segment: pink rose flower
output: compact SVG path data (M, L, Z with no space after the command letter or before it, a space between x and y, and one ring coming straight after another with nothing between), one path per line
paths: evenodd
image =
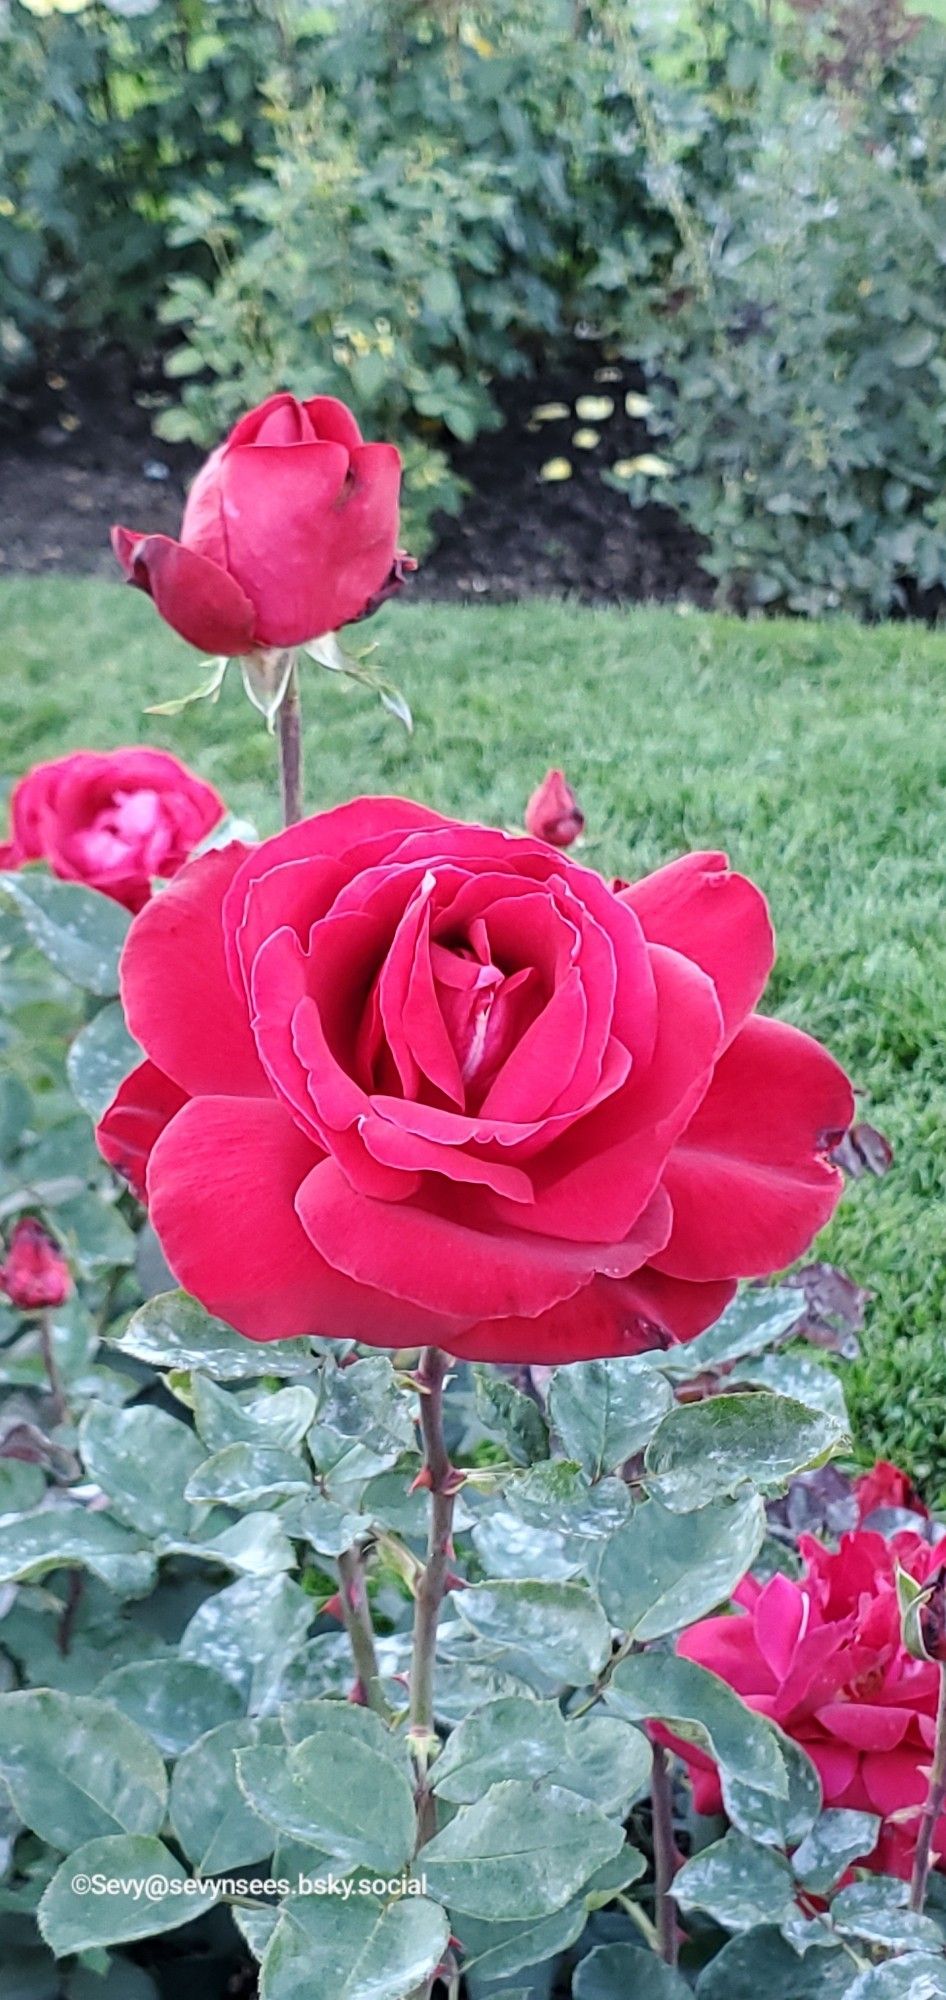
M210 654L232 656L297 646L363 617L397 587L412 564L397 551L401 460L393 444L364 442L354 417L343 403L327 395L300 402L290 394L276 394L242 418L203 466L188 495L179 540L115 526L111 542L128 581L149 594L163 619L189 643Z
M217 792L168 753L144 748L124 748L108 752L80 751L34 767L13 787L11 840L0 846L0 868L14 870L29 861L44 860L57 877L89 886L137 912L150 897L152 879L172 877L221 818L225 809Z
M826 1805L880 1814L884 1822L878 1847L862 1866L909 1877L919 1815L926 1800L939 1684L938 1667L910 1656L903 1645L894 1576L898 1563L920 1582L933 1577L944 1561L946 1540L934 1547L909 1530L887 1539L866 1529L844 1536L836 1553L807 1535L800 1540L804 1572L797 1583L778 1573L764 1585L747 1578L735 1593L736 1614L705 1619L681 1635L677 1652L722 1677L755 1712L770 1717L809 1754L820 1774ZM722 1810L722 1798L716 1767L705 1754L658 1731L688 1764L698 1811L708 1814ZM937 1860L946 1855L946 1814L936 1826L933 1846Z
M236 844L200 858L134 921L122 961L122 992L128 1024L149 1058L121 1087L98 1132L103 1154L142 1189L171 1270L209 1308L255 1340L318 1332L388 1347L435 1339L456 1355L549 1361L640 1350L692 1336L718 1317L742 1275L765 1273L796 1258L835 1208L843 1179L825 1155L853 1113L850 1085L826 1051L796 1029L753 1012L774 957L765 900L718 855L690 855L617 895L600 877L540 843L449 820L405 800L366 798L305 821L250 851Z

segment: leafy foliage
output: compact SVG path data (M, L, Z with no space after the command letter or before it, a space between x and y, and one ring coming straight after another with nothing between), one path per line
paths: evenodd
M0 33L0 380L52 345L80 340L87 346L116 338L137 354L151 343L153 291L182 260L168 236L169 203L195 184L216 192L239 182L251 169L269 129L265 79L277 73L289 54L278 10L186 0L186 4L98 5L82 9L12 2ZM313 27L300 24L298 35L302 48Z
M0 1767L10 1823L0 1941L16 1974L134 1976L133 1948L181 1932L174 1959L151 1959L162 1993L181 1953L221 1984L242 1950L259 1959L262 1995L343 1994L405 2000L458 1948L471 1977L506 1981L580 1950L575 1993L607 1996L631 1949L658 2000L682 1983L643 1951L635 1910L647 1925L650 1749L642 1724L658 1716L714 1745L735 1831L683 1870L681 1901L735 1932L789 1904L792 1864L820 1895L869 1842L858 1815L824 1814L807 1760L711 1676L665 1652L664 1641L699 1607L722 1603L759 1549L766 1468L752 1424L727 1429L718 1497L710 1504L681 1478L692 1445L692 1421L734 1402L756 1407L792 1466L838 1444L838 1422L771 1387L679 1403L693 1389L679 1353L554 1371L547 1398L491 1372L455 1369L446 1410L464 1480L454 1557L463 1580L441 1625L438 1694L442 1739L428 1774L435 1824L418 1861L413 1760L402 1691L427 1498L409 1491L419 1466L413 1391L388 1356L307 1339L254 1347L176 1292L147 1292L148 1233L128 1196L117 1198L69 1105L68 1078L92 1111L108 1074L132 1054L111 1041L114 976L97 896L72 888L62 904L39 872L5 900L5 1030L20 1080L5 1130L8 1210L37 1208L71 1250L79 1296L51 1317L52 1379L35 1320L4 1315L0 1359L9 1393L0 1420ZM744 1294L698 1356L702 1390L777 1347L792 1324L792 1296L760 1289ZM334 1606L340 1558L359 1567L377 1631L384 1713L349 1704L353 1670ZM869 1885L872 1895L839 1904L838 1935L889 1957L939 1944ZM345 1897L314 1894L305 1885L327 1875L370 1888ZM195 1876L270 1880L271 1890L200 1886ZM36 1154L54 1131L59 1174L38 1172ZM682 1533L690 1536L691 1601L685 1604ZM605 1906L612 1929L605 1945L595 1929Z

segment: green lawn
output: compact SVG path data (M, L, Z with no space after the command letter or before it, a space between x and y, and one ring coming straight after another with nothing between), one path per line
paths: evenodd
M607 871L639 873L690 845L721 845L768 890L782 944L770 1004L829 1041L864 1091L864 1112L893 1139L897 1163L886 1179L852 1186L822 1250L875 1292L865 1361L847 1375L860 1445L885 1449L946 1492L946 1204L944 1000L946 993L946 637L905 625L868 630L851 624L753 623L667 611L593 612L558 606L471 609L394 605L374 623L386 673L404 687L416 715L413 741L364 694L312 671L305 693L308 795L313 808L362 789L399 789L459 814L517 823L529 790L550 762L562 762L581 794L590 827L585 857ZM0 768L10 771L70 747L142 739L166 745L199 766L264 831L275 826L271 742L233 683L216 709L202 704L174 720L144 717L145 703L182 693L198 679L199 661L162 627L146 599L97 581L19 580L0 583L4 670L0 684Z

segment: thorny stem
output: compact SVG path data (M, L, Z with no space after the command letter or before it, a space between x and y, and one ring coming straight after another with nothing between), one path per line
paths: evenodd
M932 1836L946 1803L946 1666L939 1665L939 1689L933 1757L930 1772L928 1793L919 1828L912 1872L909 1907L914 1913L923 1913L931 1864Z
M417 1377L420 1393L420 1424L431 1499L426 1563L417 1586L410 1684L410 1733L417 1772L418 1846L422 1846L435 1830L434 1803L426 1775L434 1737L434 1685L437 1631L452 1555L452 1530L457 1479L446 1449L443 1427L443 1387L449 1364L447 1355L433 1345L423 1350Z
M667 1753L661 1745L654 1743L652 1773L652 1822L655 1875L656 1924L661 1958L671 1967L676 1965L678 1956L677 1913L670 1888L676 1871L676 1855L674 1839L670 1769Z
M355 1665L359 1689L367 1706L386 1719L389 1713L377 1657L374 1632L361 1557L357 1548L353 1547L339 1554L337 1565L341 1588L339 1594L343 1618Z
M297 661L293 663L286 686L284 696L278 711L279 754L284 824L288 827L302 818L304 810L302 754L301 707Z

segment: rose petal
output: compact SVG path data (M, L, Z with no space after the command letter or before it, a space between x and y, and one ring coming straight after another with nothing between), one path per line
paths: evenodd
M583 1288L599 1270L630 1271L645 1259L670 1224L665 1205L658 1199L639 1222L633 1235L620 1245L575 1245L507 1230L493 1233L469 1225L465 1203L456 1214L442 1213L421 1204L376 1202L355 1194L335 1163L328 1159L311 1172L297 1194L297 1211L315 1247L346 1275L452 1318L532 1317Z
M851 1700L829 1703L815 1711L817 1720L829 1734L856 1749L883 1752L896 1748L903 1740L910 1726L911 1717L908 1711L882 1706L876 1702Z
M163 535L137 535L132 531L118 526L112 530L112 546L130 582L151 596L161 616L186 642L205 652L217 655L238 656L253 650L256 619L254 604L235 579L215 563Z
M342 445L326 441L280 445L250 444L229 448L220 466L223 518L227 538L229 571L255 605L257 641L265 647L293 647L332 629L334 578L328 551L328 525L339 502L348 469L348 454Z
M363 444L361 431L352 413L342 401L332 396L322 395L307 400L303 406L319 439L333 441L343 445L351 454Z
M224 895L248 850L236 841L192 861L134 920L121 959L121 991L128 1028L157 1066L191 1095L269 1095L269 1087L252 1037L246 1007L230 985L225 964L221 909Z
M690 958L714 980L723 1014L726 1047L761 996L774 960L774 938L765 897L746 877L730 872L728 857L720 853L693 853L673 862L620 892L620 900L636 912L648 941L673 948Z
M572 1126L536 1160L533 1172L536 1204L522 1226L573 1238L623 1235L651 1195L666 1166L668 1152L709 1084L721 1033L721 1017L713 984L691 961L661 947L650 947L659 1021L658 1036L651 1064L642 1070L633 1066L622 1088L580 1122Z
M778 1572L768 1582L757 1600L754 1618L755 1638L760 1652L778 1683L783 1681L789 1670L799 1641L805 1631L810 1613L810 1601L792 1580Z
M791 1026L757 1016L746 1023L716 1068L711 1087L667 1163L663 1181L674 1205L675 1223L670 1242L656 1262L668 1274L700 1280L765 1275L794 1261L829 1219L842 1192L843 1176L825 1158L836 1132L845 1129L853 1113L853 1096L844 1073L821 1046Z
M889 1749L876 1754L869 1752L863 1756L861 1770L864 1784L872 1809L884 1815L894 1815L906 1807L925 1803L929 1781L925 1774L926 1760L905 1749Z
M352 1339L379 1346L443 1339L450 1323L350 1283L318 1255L295 1215L295 1192L318 1154L275 1100L218 1097L192 1100L172 1122L156 1145L148 1175L149 1210L166 1257L179 1282L207 1307L249 1338L262 1341L306 1334Z
M96 1140L103 1157L129 1184L140 1201L145 1200L147 1166L156 1141L170 1121L188 1100L185 1092L150 1061L144 1061L123 1080L97 1127Z

